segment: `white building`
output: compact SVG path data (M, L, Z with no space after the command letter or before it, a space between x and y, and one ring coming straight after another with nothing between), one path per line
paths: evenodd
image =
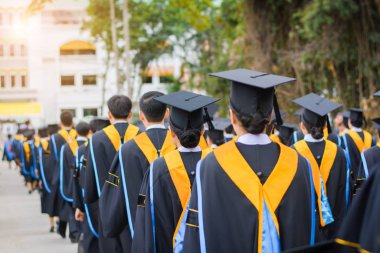
M105 68L105 52L101 43L94 43L87 32L82 31L82 21L86 16L87 0L56 0L46 5L42 11L32 16L27 16L25 11L31 0L0 0L0 120L22 120L31 119L33 125L37 127L45 124L58 122L60 111L65 110L71 110L77 119L90 115L100 115L100 109L102 105L102 88L105 82L105 100L116 93L116 87L114 70L110 67L106 82L103 79ZM179 61L169 57L164 57L153 64L149 73L152 77L147 79L139 90L140 78L136 78L134 98L138 98L141 94L149 90L166 90L165 80L169 77L179 76ZM136 92L140 90L140 95Z

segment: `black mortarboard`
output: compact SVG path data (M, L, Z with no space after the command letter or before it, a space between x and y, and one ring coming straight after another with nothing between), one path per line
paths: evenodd
M202 128L204 121L204 112L206 112L207 124L208 122L210 130L213 129L207 110L204 110L205 107L219 100L215 98L194 93L185 91L181 91L170 94L158 97L154 98L154 99L170 106L171 106L170 123L175 127L181 130Z
M207 109L209 116L211 119L212 120L214 119L215 115L219 108L219 105L215 103L214 103L212 104L211 104L205 107L205 109Z
M224 132L224 131L227 127L231 125L231 123L230 119L221 118L217 118L213 120L213 124L214 128L215 131L219 131Z
M285 253L334 253L339 252L354 253L358 252L358 249L343 245L338 243L334 240L328 240L330 241L326 241L318 243L312 246L303 246L289 250L283 252Z
M49 124L48 127L48 131L49 135L52 135L58 132L60 128L58 124Z
M304 96L300 98L293 100L293 102L303 107L304 109L302 116L304 121L313 126L323 127L326 121L328 125L329 134L331 131L331 129L328 118L328 113L342 106L340 104L336 103L328 99L322 97L314 93L309 94Z
M380 116L379 118L375 118L371 120L374 122L374 128L378 131L380 132Z
M363 120L363 110L359 108L350 108L349 111L350 111L350 115L349 117L351 122L362 122Z
M48 127L43 127L38 129L38 133L39 137L43 138L48 137Z
M296 79L267 73L243 69L237 69L233 70L209 74L212 76L217 77L231 81L231 87L230 104L233 109L244 115L252 115L255 113L260 113L265 118L269 120L274 107L278 126L282 124L282 120L281 118L277 100L274 89L276 86L297 80Z
M288 145L288 146L292 144L291 141L292 135L293 137L293 133L297 128L297 126L293 124L284 123L283 125L279 126L278 130L279 132L279 136L283 144Z
M380 90L378 91L373 94L375 97L379 97L380 95Z

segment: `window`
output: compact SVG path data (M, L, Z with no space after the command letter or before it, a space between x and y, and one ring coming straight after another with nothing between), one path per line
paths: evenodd
M83 80L83 85L96 85L97 83L97 79L96 75L85 75L81 78L83 79L82 82Z
M9 55L11 56L15 56L15 46L14 45L10 45L9 50Z
M160 76L160 83L173 83L174 81L174 77L170 75L166 76Z
M61 76L61 86L74 86L75 84L75 77L72 75L64 75L66 76Z
M66 111L70 112L73 116L74 117L76 117L76 110L74 109L61 109L61 113Z
M26 87L27 85L26 75L21 75L21 87Z
M4 56L4 46L2 45L0 45L0 56Z
M2 75L0 77L0 86L1 88L5 88L5 77L6 76Z
M11 75L11 86L12 88L16 87L16 76L15 75Z
M23 43L21 46L20 44L20 52L21 56L26 56L26 47Z
M98 109L96 108L87 108L83 109L83 115L84 117L89 116L98 116Z
M143 79L143 83L146 84L151 84L152 82L152 76L144 76Z

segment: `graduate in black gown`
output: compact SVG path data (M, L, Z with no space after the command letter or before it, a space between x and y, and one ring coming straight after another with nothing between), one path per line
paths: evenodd
M325 140L323 131L325 126L328 121L328 113L340 107L341 105L312 93L293 101L304 108L302 116L301 129L304 134L304 139L294 144L295 149L308 160L315 174L314 183L316 186L322 177L323 183L323 190L327 194L328 202L332 212L331 223L327 224L326 219L321 224L320 229L322 234L322 238L326 239L330 239L334 238L339 227L345 215L349 200L350 194L350 187L349 170L344 151L334 143L328 140ZM323 208L318 209L323 212Z
M49 198L51 197L52 204L51 204L49 212L52 216L57 216L60 218L58 224L57 232L62 238L66 238L66 232L67 222L64 217L61 220L60 214L64 216L63 209L65 203L59 191L59 186L60 158L61 157L60 153L62 146L70 140L74 140L76 137L76 132L73 128L73 115L68 111L63 111L60 116L61 124L61 128L56 134L51 135L48 147L49 147L50 158L51 162L51 166L45 169L45 175L52 181L48 182L51 192Z
M91 204L84 204L83 200L84 194L84 172L86 168L87 155L88 145L88 141L78 147L76 158L76 165L75 171L72 178L73 182L73 206L75 209L75 219L78 221L83 223L82 229L83 235L83 241L79 243L78 247L85 253L95 253L99 252L99 240L98 242L99 235L97 231L97 226L98 222L97 217L92 214L97 213L99 209L97 201ZM94 133L101 130L106 127L110 125L109 120L104 118L95 118L89 122L91 130L89 136Z
M69 222L69 229L70 239L72 243L78 242L81 232L81 227L80 222L76 221L74 216L75 210L73 206L73 176L75 169L77 158L77 153L79 146L83 145L87 140L87 135L89 134L90 128L89 124L85 122L79 122L76 127L77 134L76 139L72 139L62 146L60 153L60 163L59 186L59 191L61 196L64 200L64 204L61 213L60 218L65 221Z
M360 188L360 186L364 179L359 177L359 168L361 160L361 152L368 149L375 144L375 142L370 133L363 129L362 129L364 121L363 110L356 108L351 108L349 121L350 129L342 136L343 142L343 146L346 152L351 171L352 188L352 193L355 194L356 190Z
M9 163L8 164L10 170L12 167L12 161L14 160L14 156L15 156L14 152L12 149L13 138L11 134L9 134L8 133L7 138L4 142L4 147L2 159L4 162L5 160Z
M106 180L110 180L108 173L111 167L111 164L121 145L133 138L140 132L139 128L133 125L128 123L128 121L132 116L132 102L127 96L121 95L114 95L106 102L109 110L108 115L111 125L92 135L89 141L86 167L84 175L84 188L85 194L84 199L84 203L89 204L97 202L99 205L98 201L101 195L102 188ZM129 245L121 245L127 242L122 241L118 238L106 238L103 233L101 220L99 218L99 212L94 212L92 216L98 223L96 229L99 235L100 252L122 252L123 247L128 249ZM122 233L130 233L126 228Z
M20 154L21 162L21 170L24 177L29 194L33 193L34 187L33 189L33 184L35 180L34 167L34 153L32 148L33 142L34 131L32 130L27 130L22 134L25 136L26 140L22 142L21 155Z
M296 79L242 69L210 74L231 81L230 112L231 121L238 136L237 141L231 141L217 148L197 165L196 178L193 187L190 202L180 225L175 244L175 252L227 252L257 252L262 253L277 252L299 246L313 244L316 239L315 198L312 174L307 161L294 150L284 145L272 142L266 133L266 126L270 123L273 107L277 116L278 125L282 124L274 87L277 85L289 82Z
M102 193L100 200L100 213L103 226L103 232L105 236L113 237L118 236L126 227L129 232L126 237L120 237L130 247L126 249L123 248L123 252L131 252L132 236L134 232L134 224L137 206L142 204L144 197L139 195L139 192L144 175L147 171L152 161L176 149L171 136L164 123L167 118L169 113L166 105L154 99L165 94L155 91L151 91L144 94L139 101L140 111L139 118L144 125L145 131L141 133L131 140L122 145L112 164L110 171L109 170L110 177L103 186ZM118 180L112 180L116 177Z
M49 128L45 127L38 130L38 135L40 139L38 146L36 147L37 159L37 164L39 179L40 198L41 204L41 213L48 214L49 218L50 228L50 232L54 232L54 217L50 215L49 210L49 195L51 191L47 178L45 174L45 168L49 167L51 163L49 159L49 140L48 129Z
M206 139L208 146L212 149L213 149L225 143L226 141L225 135L224 132L226 128L230 125L230 120L228 119L220 118L216 118L212 121L214 128L213 130L208 130L208 133Z
M279 142L284 145L289 146L293 145L293 134L297 126L292 124L287 123L283 123L283 125L277 127L278 131L277 135L275 134L270 135L271 140L275 142Z
M218 99L189 92L181 91L169 95L157 97L157 100L172 107L170 115L170 134L178 149L171 152L151 163L150 170L146 174L140 192L141 200L138 205L137 210L132 248L132 252L173 252L173 237L178 228L178 222L183 214L191 192L191 187L195 177L195 172L196 164L201 158L205 156L206 151L202 151L198 144L204 130L204 120L203 113L208 112L202 108L217 101ZM208 120L209 130L213 129L209 116L205 115Z

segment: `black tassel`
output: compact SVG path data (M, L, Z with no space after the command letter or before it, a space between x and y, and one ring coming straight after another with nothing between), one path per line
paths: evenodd
M205 114L204 117L204 122L207 123L209 131L210 130L214 130L214 128L210 115L209 115L207 107L204 107Z
M280 111L277 99L276 94L274 94L273 104L274 108L274 112L276 117L277 126L281 126L283 123L283 122Z

